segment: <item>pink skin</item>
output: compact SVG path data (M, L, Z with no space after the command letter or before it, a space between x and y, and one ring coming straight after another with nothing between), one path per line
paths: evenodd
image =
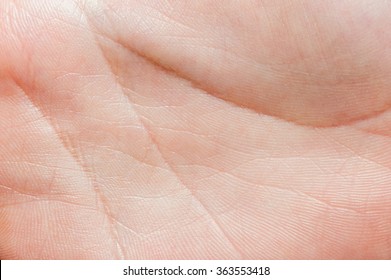
M0 0L0 234L0 258L5 259L200 259L345 259L391 259L391 94L391 6L388 1L324 0L173 1L107 0Z

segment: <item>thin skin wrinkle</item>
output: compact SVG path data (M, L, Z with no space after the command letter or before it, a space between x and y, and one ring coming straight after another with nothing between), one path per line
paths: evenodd
M144 128L147 133L152 144L155 146L161 157L168 167L171 172L175 177L181 185L185 187L199 203L208 215L212 220L219 230L231 245L240 258L242 258L241 254L239 250L231 240L214 217L209 213L204 205L195 195L184 183L180 178L178 174L172 166L163 155L156 140L153 136L152 133L140 116L136 109L133 107L134 111L138 114L138 119ZM173 73L172 71L167 70L163 67L159 66L159 64L155 63L139 54L131 51L133 53L138 55L146 60L150 63L166 72ZM103 50L101 48L102 55L106 61L107 65L112 69L112 67L108 60L104 54ZM123 90L124 86L119 82L117 75L114 75L116 81ZM129 49L118 43L110 39L114 43L130 51ZM123 94L129 101L129 104L132 105L128 95L123 92ZM98 46L100 44L97 42ZM178 77L177 75L174 76Z
M237 255L241 258L243 258L239 250L228 236L219 223L209 212L204 205L191 189L185 184L173 167L167 160L160 149L158 143L153 135L151 130L142 119L140 115L134 107L128 95L122 90L122 93L127 99L129 102L129 104L137 115L138 120L139 120L147 134L151 142L156 149L159 153L162 159L179 183L187 189L191 193L193 198L199 203L228 242L232 247ZM162 70L182 79L188 81L188 80L179 76L172 71L163 67L156 62L136 52L122 44L111 39L112 38L104 37L117 45L119 45L128 51L142 58L151 64ZM96 43L100 50L102 56L111 70L111 73L114 77L114 79L121 89L125 88L124 87L119 80L118 75L114 74L113 68L111 64L105 55L103 50L99 43L97 36L101 36L101 34L93 31L91 24L88 20L88 16L86 16L90 29L94 36Z
M175 169L172 164L170 164L163 154L156 139L152 133L152 128L151 130L141 118L140 120L145 128L152 142L157 149L163 160L171 171L171 172L184 187L190 192L192 196L202 207L226 239L231 246L233 247L235 251L242 260L243 258L238 248L234 243L229 237L227 233L223 230L223 228L217 220L207 209L201 200L197 197L195 192L190 189L192 188L187 187L187 186L181 178L179 174Z
M96 195L100 203L103 207L104 214L108 221L110 225L110 231L112 238L116 245L117 249L117 257L120 259L126 259L125 249L121 243L119 239L119 234L116 225L117 221L114 217L113 213L109 205L108 200L104 194L100 189L97 183L96 176L92 174L92 180L91 178L93 188ZM85 15L83 11L82 7L78 6L80 14L84 16L89 27L90 27L88 19ZM95 174L93 169L87 173ZM88 166L85 164L79 164L84 170L83 166ZM83 156L81 153L80 157L82 160ZM88 29L91 30L91 28Z
M22 84L16 78L12 77L15 84L21 91L25 97L30 103L39 113L46 121L46 122L52 129L55 133L56 137L63 147L69 154L73 158L74 162L78 165L84 176L88 181L92 187L97 197L99 202L102 206L104 211L103 214L108 219L111 229L110 229L113 241L117 244L119 258L125 259L125 252L118 240L118 233L115 227L112 217L111 211L107 203L107 199L99 189L96 182L96 178L92 178L87 174L93 174L89 169L86 164L81 153L79 155L75 155L73 151L77 151L76 147L69 141L64 141L60 135L59 131L56 128L55 122L48 116L44 114L37 104L29 97L26 90ZM98 209L96 210L101 213Z

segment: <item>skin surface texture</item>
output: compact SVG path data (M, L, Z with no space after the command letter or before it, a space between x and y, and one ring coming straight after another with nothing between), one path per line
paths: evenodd
M391 1L365 0L197 0L0 0L0 259L391 259Z

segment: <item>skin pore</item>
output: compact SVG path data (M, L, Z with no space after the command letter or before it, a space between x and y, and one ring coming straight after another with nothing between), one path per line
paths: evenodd
M390 5L388 1L342 0L315 1L297 0L202 1L78 0L56 1L0 0L0 215L0 258L5 259L230 259L234 258L255 259L346 259L389 259L391 255L391 170L390 112L391 64Z

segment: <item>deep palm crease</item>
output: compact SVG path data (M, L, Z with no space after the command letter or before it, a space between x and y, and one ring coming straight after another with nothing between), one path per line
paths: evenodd
M306 259L311 258L391 258L391 114L388 109L391 104L391 35L390 4L386 1L315 1L295 0L203 1L76 0L56 1L0 0L0 224L0 257L23 259L95 259L258 258Z

